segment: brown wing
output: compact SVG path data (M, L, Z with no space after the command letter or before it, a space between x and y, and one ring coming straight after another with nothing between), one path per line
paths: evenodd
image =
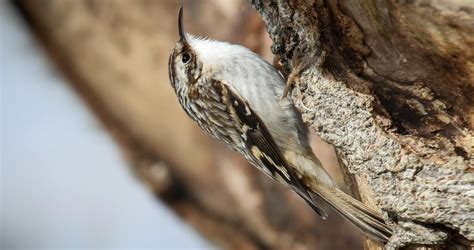
M229 86L221 82L216 82L216 86L222 95L222 100L227 103L229 110L236 122L240 124L243 138L250 156L258 163L260 168L268 170L275 179L281 178L312 207L315 212L323 218L328 216L323 210L319 208L314 200L310 195L283 158L277 145L265 125L260 118L244 100Z

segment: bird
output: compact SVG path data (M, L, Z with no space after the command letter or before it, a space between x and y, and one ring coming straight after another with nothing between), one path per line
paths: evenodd
M287 187L300 196L321 218L325 219L328 215L321 207L320 201L324 201L369 237L380 242L388 242L393 232L385 222L381 213L371 208L340 190L313 152L309 142L308 129L304 124L300 115L289 97L285 95L285 80L275 67L250 50L242 46L185 33L183 26L183 7L181 6L178 17L178 26L179 40L172 49L169 59L169 74L170 82L180 104L189 117L196 122L201 129L216 139L224 143L247 159L250 163L266 175Z

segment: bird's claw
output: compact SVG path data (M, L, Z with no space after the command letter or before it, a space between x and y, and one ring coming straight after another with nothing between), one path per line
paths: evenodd
M295 70L293 70L288 77L286 83L283 93L282 98L283 99L287 96L290 91L294 86L296 81L299 77L299 72Z

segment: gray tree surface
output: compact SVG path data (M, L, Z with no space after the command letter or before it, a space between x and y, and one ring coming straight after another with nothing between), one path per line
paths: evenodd
M473 158L474 136L474 8L472 1L399 1L365 0L315 1L264 1L254 0L250 3L260 12L273 42L272 52L280 56L283 72L293 80L292 96L305 121L324 140L334 146L344 165L354 194L384 212L386 219L395 232L389 247L424 245L443 247L468 247L474 239L474 191Z

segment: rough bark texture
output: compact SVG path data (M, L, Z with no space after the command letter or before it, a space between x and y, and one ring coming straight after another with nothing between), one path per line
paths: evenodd
M273 42L272 52L280 56L284 74L289 75L291 71L298 72L292 97L305 120L323 140L335 146L337 152L355 182L350 185L363 201L380 209L395 233L388 247L430 245L434 248L467 247L474 241L474 132L474 1L434 1L345 0L333 1L271 1L251 0L251 4L260 12Z
M328 220L322 221L295 195L259 173L238 156L202 134L181 109L169 83L167 66L169 53L177 40L177 1L119 0L18 0L17 4L23 11L45 48L70 80L72 84L120 143L132 164L133 173L146 183L155 194L217 246L226 249L360 249L362 245L357 232L332 211ZM265 27L257 13L244 1L186 1L185 6L185 24L188 31L218 39L241 43L258 52L264 52L265 45L270 46L270 41L265 36ZM319 156L328 155L318 147ZM322 160L329 166L332 159Z

